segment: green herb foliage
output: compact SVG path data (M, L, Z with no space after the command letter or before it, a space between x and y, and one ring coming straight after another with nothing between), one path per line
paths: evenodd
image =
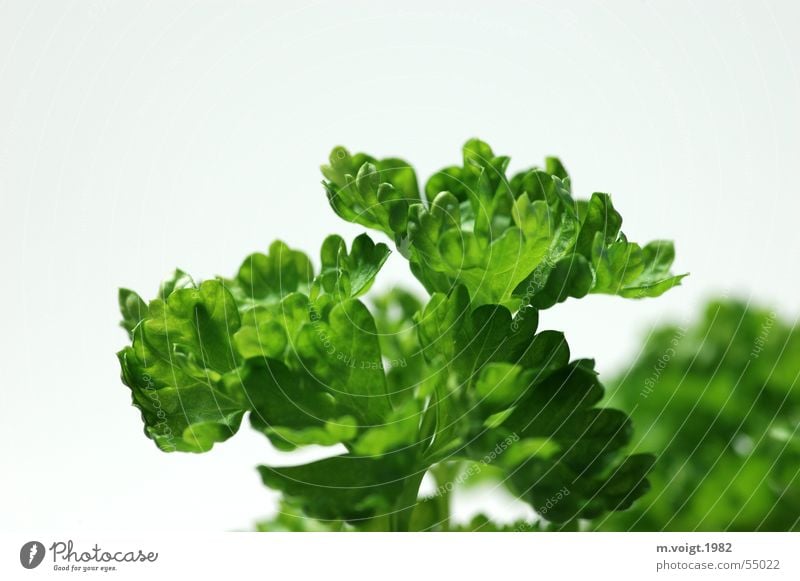
M132 343L119 352L122 376L142 414L146 434L163 451L205 452L236 433L245 418L277 448L289 452L304 445L337 446L344 452L304 465L258 467L264 484L283 493L282 515L259 526L277 530L536 530L550 524L572 529L579 519L592 519L627 508L649 488L646 476L654 458L648 454L627 454L633 427L626 413L599 405L605 394L591 359L572 359L563 333L538 329L538 312L570 298L600 292L638 298L659 295L681 281L669 272L674 255L671 243L661 241L639 246L621 234L622 220L606 194L595 193L587 200L574 200L565 167L552 157L543 166L507 176L508 157L496 156L486 143L472 139L463 148L463 165L446 168L428 180L421 195L415 172L407 163L334 149L323 171L329 202L340 217L387 234L430 295L425 301L397 288L366 303L363 299L391 251L362 233L349 246L336 234L324 240L316 269L308 256L279 242L246 258L233 277L196 282L179 270L149 303L130 290L120 290L120 307ZM450 523L448 492L459 469L466 465L492 471L545 518L540 523L506 528L478 518L467 526ZM437 482L437 495L419 499L420 483L427 473Z
M595 525L602 530L685 531L800 531L800 328L781 320L777 313L729 299L710 302L703 316L687 327L669 326L654 331L634 365L613 383L611 404L630 411L639 428L635 449L656 453L658 458L650 477L654 488L632 511L599 520Z

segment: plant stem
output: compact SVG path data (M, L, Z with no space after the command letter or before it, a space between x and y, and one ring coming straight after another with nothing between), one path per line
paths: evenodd
M394 532L408 532L412 514L416 505L420 485L426 471L422 470L417 474L412 474L406 481L402 492L398 499L395 507L395 511L391 519L391 530Z
M452 483L456 470L445 461L433 466L430 471L435 480L436 490L435 494L437 510L440 520L438 524L444 530L448 530L450 525L450 503L452 487L448 487L448 483Z

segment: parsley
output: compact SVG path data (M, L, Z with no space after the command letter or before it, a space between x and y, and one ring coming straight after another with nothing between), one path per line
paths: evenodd
M157 298L147 303L131 290L120 290L120 308L132 343L119 352L122 377L143 417L146 435L163 451L206 452L238 431L244 417L276 447L287 452L306 445L342 445L344 454L298 466L259 466L264 484L283 493L281 516L258 527L273 530L506 530L481 517L466 526L449 522L448 490L465 466L496 476L545 517L540 523L523 523L514 530L537 530L548 525L574 528L579 519L590 519L627 508L648 489L647 475L654 456L625 453L632 438L632 423L624 412L599 405L605 394L591 359L572 360L564 334L538 328L538 312L568 299L598 292L636 298L660 295L682 279L669 273L674 254L672 243L660 241L641 246L626 239L608 194L594 193L587 201L573 198L569 177L558 159L508 177L508 157L496 156L486 143L472 139L464 146L462 164L438 171L420 190L413 167L400 159L381 159L336 147L322 170L329 202L337 215L388 236L430 295L424 302L399 288L371 299L370 306L362 300L388 257L389 247L362 234L348 246L340 236L329 236L322 245L317 270L308 256L279 242L246 258L234 276L196 283L181 270L162 285ZM420 483L428 473L442 492L431 498L419 498Z
M709 301L703 314L684 327L668 325L653 331L635 362L612 384L610 403L630 411L640 429L633 446L659 455L650 477L655 489L630 511L597 521L596 527L602 530L681 531L800 531L800 344L800 328L782 319L777 313L733 298Z

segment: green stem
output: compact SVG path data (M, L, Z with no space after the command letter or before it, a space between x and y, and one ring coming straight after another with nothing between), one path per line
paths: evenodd
M450 506L451 492L452 488L448 488L447 484L452 482L455 472L452 467L445 462L442 462L433 466L430 471L434 479L436 487L436 497L437 512L440 517L439 527L443 530L448 530L450 525Z
M402 492L398 499L395 507L395 511L391 519L391 530L395 532L408 532L412 514L416 505L420 487L425 471L421 470L418 474L414 474L407 479Z

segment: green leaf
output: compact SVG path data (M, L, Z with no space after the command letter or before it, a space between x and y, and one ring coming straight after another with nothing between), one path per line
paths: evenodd
M460 285L455 287L449 295L442 293L435 293L418 317L417 327L424 356L434 365L452 365L461 355L463 350L458 347L468 342L465 327L466 321L470 315L470 304L468 292L464 286Z
M128 289L122 288L119 289L118 300L120 309L122 316L121 326L126 330L131 338L133 337L133 331L136 327L148 314L148 308L146 304L137 293Z
M297 336L304 325L310 322L310 314L313 310L309 298L302 293L292 293L275 303L261 303L252 305L246 300L243 306L241 327L234 335L234 343L239 354L246 359L256 359L271 358L290 362L296 360L296 346Z
M595 237L592 253L592 260L596 273L596 285L591 291L595 293L616 294L628 298L638 298L659 296L671 288L678 285L686 275L673 276L668 272L674 257L674 251L670 242L653 242L643 249L637 244L627 242L624 237L609 245L603 241L602 234L598 232Z
M435 294L418 319L420 342L432 367L447 365L448 378L438 385L434 404L439 420L433 457L438 458L436 450L450 441L455 451L462 441L471 444L459 453L475 460L497 456L496 443L506 438L527 442L524 449L516 451L521 444L515 443L494 462L507 469L516 490L536 508L568 483L574 488L571 499L545 518L558 522L597 516L639 497L646 489L646 478L613 480L615 496L600 494L600 490L611 491L610 474L625 464L624 450L631 438L631 424L627 416L618 410L596 408L604 393L591 360L578 360L568 364L569 350L563 335L552 330L536 334L537 310L530 308L522 310L513 318L508 310L498 305L483 305L473 310L465 287L458 287L449 295ZM626 484L630 485L623 500L618 493ZM538 442L535 450L530 447L530 442Z
M281 362L267 359L262 362L254 362L245 369L242 380L244 390L252 410L250 418L253 427L267 435L275 446L281 449L290 450L300 446L315 444L326 446L349 441L356 437L358 427L355 419L345 414L343 409L323 386L301 371L293 371Z
M367 292L372 285L377 275L391 252L384 243L375 244L365 233L355 238L349 255L343 238L336 235L329 236L324 242L321 251L321 272L317 280L319 285L325 292L336 295L339 299L354 298L360 296Z
M158 297L165 300L173 291L186 288L193 288L196 286L190 275L180 269L176 269L171 276L171 277L163 281L159 288Z
M487 143L472 138L463 146L463 166L449 166L430 177L424 190L430 206L417 202L416 179L405 162L397 162L408 179L402 180L384 170L372 157L362 154L352 156L340 147L331 154L331 165L323 168L329 200L338 214L346 220L380 230L394 240L403 256L409 258L411 270L430 293L447 292L457 284L465 284L474 305L499 304L515 309L528 304L544 310L570 297L580 298L590 292L613 294L634 298L658 295L678 284L683 275L674 277L669 270L674 254L660 241L642 248L627 241L621 231L622 218L614 208L608 194L594 193L587 202L572 198L570 179L558 158L546 158L545 169L533 168L507 178L508 156L496 156ZM397 193L403 189L413 191L413 195Z
M380 424L391 408L383 367L383 363L374 320L365 306L357 300L350 299L323 311L313 310L310 323L303 326L297 338L297 352L302 362L314 379L324 385L358 420L367 425Z
M578 254L573 254L559 260L548 270L546 281L535 293L531 293L529 301L532 307L543 310L563 301L570 297L581 298L587 295L593 288L595 281L594 273L588 261L582 256Z
M393 237L404 230L409 204L419 201L419 194L415 172L407 163L396 158L378 160L364 154L357 154L352 157L344 147L336 147L330 155L330 165L322 166L322 172L328 181L324 182L329 202L334 211L347 221L355 222L381 231Z
M568 366L570 355L569 347L563 333L557 331L545 330L535 335L516 360L526 368L536 370L536 380L543 380L551 374ZM521 312L515 318L515 323L527 313ZM517 333L521 327L519 323L513 330Z
M595 238L598 234L604 245L612 244L617 238L622 224L622 217L614 209L608 194L598 193L593 193L587 205L581 226L576 246L576 251L588 259L592 258L592 249Z
M564 462L551 462L533 457L512 473L511 481L518 493L527 498L536 511L547 521L558 523L572 522L578 519L593 519L611 511L626 510L637 499L644 495L649 488L646 476L653 462L653 456L640 454L627 457L603 475L589 476L572 469Z
M526 398L517 405L514 412L505 423L505 426L524 437L549 437L555 434L564 434L558 430L564 429L565 423L573 419L580 410L589 409L600 401L604 392L593 368L593 362L589 360L577 360L548 375L534 385Z
M631 423L627 415L617 410L594 407L604 394L590 360L579 360L547 374L536 375L532 369L522 379L512 382L513 389L508 389L509 379L502 378L486 383L496 385L498 390L507 389L507 396L499 399L497 403L514 406L489 425L491 429L475 442L495 442L505 434L513 434L518 441L498 461L509 472L512 489L524 498L547 520L562 523L578 518L595 518L607 511L624 509L647 490L646 473L649 466L623 455L632 435ZM522 376L524 366L500 366L486 366L490 373L506 371L512 380ZM487 451L479 443L475 447L476 455ZM640 467L638 472L632 471L631 466Z
M134 405L141 410L146 433L162 450L202 452L210 449L215 442L223 441L236 432L247 407L236 378L238 359L234 351L231 336L239 327L239 318L233 298L220 281L210 280L197 287L174 290L167 300L157 299L151 302L147 315L134 330L133 344L118 353L122 369L122 380L131 388Z
M174 344L184 346L195 356L202 367L220 372L231 371L237 364L231 336L241 325L236 303L224 284L217 280L210 280L202 283L197 289L191 288L176 290L166 300L156 299L149 304L150 315L142 324L143 341L142 348L149 347L168 357ZM134 339L134 349L138 345Z
M230 284L231 289L240 301L247 299L254 301L275 301L294 292L307 292L313 278L313 268L307 256L301 252L292 250L282 242L276 241L271 244L268 254L254 253L247 257L241 266L236 277Z
M401 492L407 472L392 455L376 459L348 454L334 457L299 466L285 467L258 466L265 485L282 492L291 501L297 504L305 514L318 519L357 522L390 512L396 498Z
M391 409L386 392L380 351L372 318L361 303L340 302L350 295L365 293L388 255L388 248L362 235L355 240L349 255L341 238L331 236L322 250L323 273L315 280L309 258L279 242L271 244L269 255L256 253L246 259L234 280L210 280L197 285L180 269L161 286L162 297L146 305L133 291L120 290L120 304L125 328L132 334L132 345L119 353L124 382L132 388L134 404L141 409L147 434L164 450L205 451L235 433L245 412L252 410L252 424L282 450L310 444L329 445L355 440L360 427L383 422ZM327 352L333 340L338 346L332 360ZM326 289L325 276L337 277L332 287ZM306 294L314 286L316 299L313 303Z
M476 383L476 395L481 398L481 403L494 409L506 409L518 400L526 392L533 380L533 373L517 365L508 363L490 363L483 367Z
M417 444L419 435L419 426L422 418L422 414L417 401L409 399L400 407L391 412L387 417L384 424L368 429L354 444L352 448L355 453L359 455L376 457L398 449L406 449Z

